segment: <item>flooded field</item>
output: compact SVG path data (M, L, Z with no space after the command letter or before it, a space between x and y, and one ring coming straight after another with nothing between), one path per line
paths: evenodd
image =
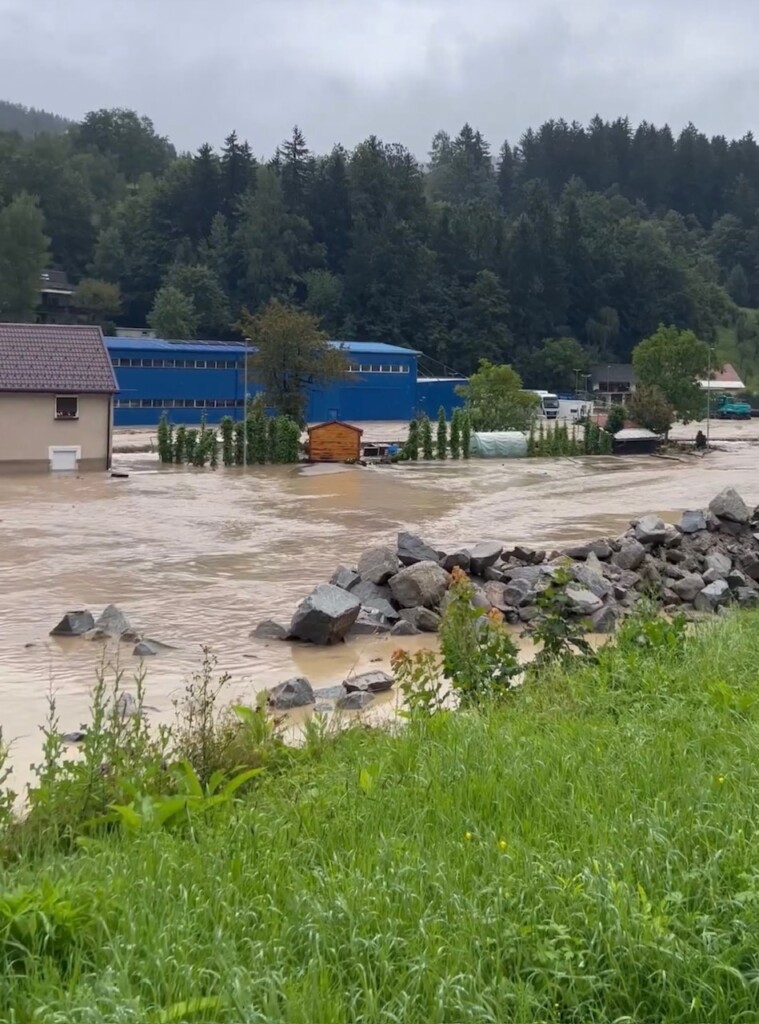
M176 648L148 662L148 702L170 718L173 697L200 661L202 645L211 646L222 669L233 674L232 695L244 698L295 673L307 675L316 686L339 682L349 670L386 660L399 641L371 639L328 650L249 640L249 633L263 617L288 621L295 604L316 584L328 579L337 563L353 564L361 550L374 543L392 542L398 529L414 529L441 548L486 538L556 547L576 539L619 532L631 516L652 510L671 518L684 508L704 506L722 486L736 486L750 504L759 501L756 449L739 442L702 460L626 459L451 463L400 467L279 467L221 471L161 468L150 455L118 455L116 467L129 473L129 478L43 476L1 479L0 501L0 721L5 737L14 741L14 760L21 776L39 748L39 727L45 717L47 693L55 692L62 731L74 730L86 719L89 689L104 653L101 645L82 640L55 641L46 634L66 610L118 604L144 634ZM125 644L117 657L130 676L139 664Z

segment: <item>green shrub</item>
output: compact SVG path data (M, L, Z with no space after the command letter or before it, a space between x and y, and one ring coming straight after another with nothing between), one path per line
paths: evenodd
M447 423L445 409L440 405L438 413L436 444L436 456L438 460L445 460L448 454L447 443Z

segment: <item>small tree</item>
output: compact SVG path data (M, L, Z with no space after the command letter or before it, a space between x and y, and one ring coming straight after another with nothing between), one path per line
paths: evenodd
M235 464L239 466L243 466L245 459L245 440L244 423L242 421L234 423L234 448Z
M462 455L465 460L470 458L471 448L471 436L472 432L470 415L467 410L463 410L461 418L461 443Z
M528 457L534 457L537 453L537 442L535 432L534 423L530 425L527 444L527 451Z
M186 455L186 428L181 424L177 429L174 450L174 461L177 463L181 463L185 461Z
M169 463L174 461L174 455L171 434L171 429L168 420L167 414L163 412L160 418L157 431L157 443L159 459L161 463Z
M178 289L170 286L160 288L156 295L153 306L147 318L148 324L161 338L190 340L196 337L198 319L191 299Z
M450 433L450 448L451 458L455 460L459 459L461 452L461 409L458 408L453 411Z
M280 421L280 417L270 417L267 422L267 458L269 462L274 463L278 462L278 438Z
M671 407L675 417L685 423L701 418L704 412L705 402L704 393L699 382L708 378L710 357L708 345L697 338L693 332L661 325L654 334L637 345L633 352L633 362L639 387L657 387Z
M221 421L220 426L222 438L222 461L224 466L233 466L235 462L234 427L234 422L230 416L224 416Z
M422 453L425 460L432 460L434 456L432 430L430 421L428 415L423 415L421 419L421 428L420 432L421 438Z
M609 410L606 422L606 430L612 435L623 429L627 415L627 411L623 405L619 404L612 404Z
M74 305L93 323L103 325L108 321L119 314L121 306L121 296L119 286L110 282L93 279L83 279L78 286L73 297Z
M440 405L438 413L437 433L436 442L436 455L438 460L444 460L447 456L447 426L446 413L444 407Z
M666 436L671 428L675 414L673 408L660 388L655 385L644 385L637 388L628 401L631 416L639 426L659 434Z
M466 409L470 415L473 429L486 431L501 430L528 430L539 404L539 398L534 393L522 390L522 378L508 365L495 365L484 359L479 362L478 371L471 376L467 384L456 389L457 393L464 398Z
M418 460L419 452L419 427L416 419L412 419L409 424L408 437L404 449L404 453L407 459L413 461Z
M259 464L265 464L267 457L268 438L267 433L267 418L261 402L254 401L249 414L251 426L251 437L249 453L250 461Z
M247 311L243 313L240 326L243 334L251 339L256 352L249 357L249 372L264 392L266 405L274 408L281 414L290 416L304 426L309 389L347 378L348 364L343 352L328 343L327 336L320 329L317 319L309 313L284 304L273 299L259 315L253 316Z

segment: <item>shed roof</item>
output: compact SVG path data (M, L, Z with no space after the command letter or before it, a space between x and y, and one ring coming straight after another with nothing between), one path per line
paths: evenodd
M344 421L334 420L330 420L308 427L308 435L317 430L334 425L350 428L360 436L363 434L363 429Z
M240 354L247 348L243 341L230 343L209 341L169 340L150 338L116 337L105 339L109 350L130 349L150 351L163 350L198 352L202 351L213 352L224 352ZM421 354L415 350L378 342L332 340L328 344L354 355L396 355L415 356ZM246 346L252 350L254 346Z
M117 392L118 388L100 328L95 326L44 325L32 324L0 324L0 392L63 392L109 394Z
M646 428L630 427L619 431L614 435L614 439L622 441L631 440L639 440L654 439L660 436Z
M632 364L624 364L613 363L609 364L600 364L592 368L591 377L594 384L611 382L620 383L634 384L636 379L634 369Z

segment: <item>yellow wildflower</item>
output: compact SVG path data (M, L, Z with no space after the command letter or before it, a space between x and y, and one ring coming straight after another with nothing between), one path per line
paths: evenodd
M505 839L500 839L498 843L499 849L502 851L506 851L508 847L508 845Z
M471 832L470 831L466 831L464 835L465 840L467 841L471 841L473 837Z

